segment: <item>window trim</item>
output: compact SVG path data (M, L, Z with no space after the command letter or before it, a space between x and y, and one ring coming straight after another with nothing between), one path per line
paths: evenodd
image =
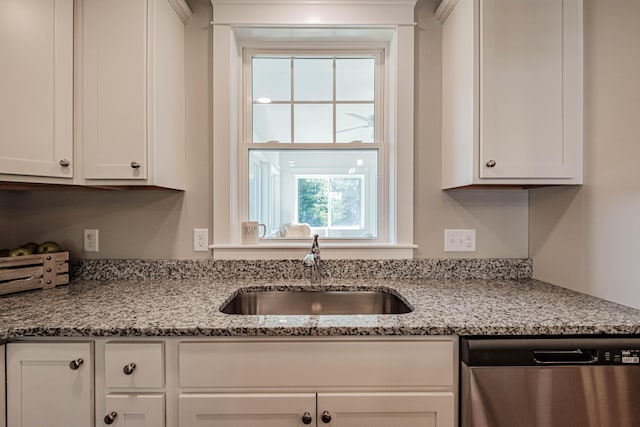
M211 98L213 115L213 121L211 129L213 165L212 190L214 195L212 208L213 224L213 258L218 259L265 259L300 258L301 248L307 248L308 242L280 244L260 244L250 248L239 244L239 227L242 220L236 200L239 191L237 179L239 132L242 125L240 105L242 53L238 46L269 40L287 47L290 42L313 39L319 42L345 42L355 45L373 41L386 43L390 46L385 58L390 73L384 78L391 107L389 123L385 123L389 136L389 186L392 193L394 209L388 213L390 234L387 243L324 243L323 258L407 259L413 257L413 219L414 69L414 14L415 0L358 0L358 5L340 0L323 0L312 5L303 0L213 0L213 54Z

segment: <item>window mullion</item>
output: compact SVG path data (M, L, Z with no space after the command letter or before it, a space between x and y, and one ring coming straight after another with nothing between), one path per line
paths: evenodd
M337 143L337 116L336 93L336 58L334 55L333 60L333 85L332 92L333 110L333 144Z
M290 76L290 121L291 144L295 143L295 136L294 131L295 127L294 122L295 118L294 113L294 95L295 97L294 90L294 60L293 55L290 59L290 65L291 69Z

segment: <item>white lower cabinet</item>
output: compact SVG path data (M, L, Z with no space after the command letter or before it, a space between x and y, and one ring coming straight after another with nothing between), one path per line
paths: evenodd
M454 423L454 395L450 392L392 392L386 393L365 392L361 393L234 394L184 394L179 397L179 427L299 427L307 425L333 427L417 427L452 427Z
M1 369L1 367L5 367L5 347L3 344L0 348L0 407L0 427L6 427L6 394L5 381L6 383L5 374L5 369Z
M315 393L298 393L288 394L284 393L264 394L222 394L183 394L179 396L179 427L242 427L246 426L265 427L295 427L315 423L315 413L316 397Z
M98 406L97 426L108 425L119 427L165 427L165 344L161 341L142 341L107 341L104 346L104 370L104 378L98 378L100 383L104 385L105 390L104 407L100 401Z
M341 427L455 427L455 411L456 345L454 339L449 337L425 339L404 338L391 339L361 338L224 339L183 342L178 345L178 379L179 383L178 416L180 427L280 427L284 426Z
M317 426L338 427L417 427L454 427L454 396L452 392L414 392L368 393L319 393L317 401Z
M165 423L164 403L164 394L137 394L115 393L107 395L105 399L107 412L103 419L103 424L119 427L164 427Z
M7 427L271 427L456 427L457 338L445 337L322 337L154 338L119 339L99 338L78 342L49 338L6 343ZM4 427L4 416L0 413L0 427ZM3 390L0 386L0 402L4 403ZM0 345L0 364L4 354Z
M6 367L7 371L7 426L12 427L85 427L93 425L93 343L32 343L7 343Z

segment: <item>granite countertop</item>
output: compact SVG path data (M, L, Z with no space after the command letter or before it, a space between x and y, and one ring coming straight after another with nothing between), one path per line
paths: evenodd
M236 292L259 289L313 288L307 280L257 280L158 279L152 280L137 279L133 280L84 280L50 290L39 290L0 297L0 339L34 336L326 336L353 335L566 335L589 334L640 334L640 311L535 280L481 279L423 279L325 280L320 287L332 289L387 289L402 296L415 310L411 313L398 315L260 316L245 316L229 315L219 312L220 306Z

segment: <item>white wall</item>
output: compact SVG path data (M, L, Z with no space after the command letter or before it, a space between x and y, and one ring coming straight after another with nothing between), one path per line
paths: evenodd
M211 6L209 0L188 0L194 14L187 25L186 41L187 105L187 159L188 163L187 190L183 193L163 191L116 191L112 192L76 191L52 191L22 192L13 196L12 214L16 219L14 236L0 235L0 247L18 245L28 241L59 240L77 258L140 258L151 259L174 258L182 259L210 257L209 253L192 252L192 228L212 227L212 204L216 202L212 195L211 144L211 47L210 24ZM433 16L438 0L419 0L416 9L416 34L415 177L414 226L415 242L420 246L415 252L415 257L436 258L455 256L492 257L528 257L528 192L524 190L463 190L444 192L440 190L441 66L441 28ZM443 252L443 228L477 228L478 252L474 254L456 255ZM82 253L82 228L98 228L100 232L100 252L96 254ZM2 195L0 201L4 205L6 196Z
M15 246L31 241L57 240L69 251L74 258L118 258L163 259L209 258L209 252L192 252L192 228L211 228L212 218L211 184L212 180L210 142L211 138L210 113L211 94L210 80L211 70L210 33L211 5L207 0L189 2L194 13L186 28L185 40L186 48L186 159L188 167L185 192L161 191L52 191L17 192L13 196L13 215L16 219L14 236L0 235L0 248ZM100 232L99 253L82 253L83 228L98 228ZM0 197L0 203L4 203L4 197Z
M441 26L432 15L439 0L429 1L418 1L416 8L416 57L415 86L416 90L414 168L414 236L419 248L415 253L415 257L426 258L457 257L528 257L528 190L464 190L440 191L441 177L441 38ZM477 232L477 253L443 253L444 228L475 228Z
M585 106L584 111L585 173L584 186L574 188L548 188L531 190L530 254L534 261L534 274L537 278L607 299L640 308L640 284L638 273L640 254L640 89L639 81L640 51L637 44L640 39L640 2L636 0L584 0L585 54Z

